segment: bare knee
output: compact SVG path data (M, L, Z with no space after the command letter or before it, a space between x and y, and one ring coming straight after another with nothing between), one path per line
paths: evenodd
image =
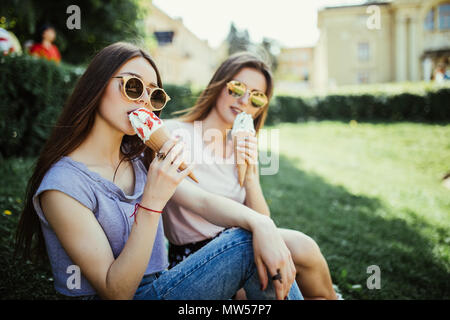
M324 263L326 263L324 258L321 252L320 248L314 239L300 232L296 232L295 241L297 244L296 248L291 253L294 259L294 263L296 260L301 266L306 268L315 267Z

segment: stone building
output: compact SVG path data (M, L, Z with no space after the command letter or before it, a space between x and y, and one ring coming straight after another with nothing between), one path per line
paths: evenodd
M277 88L281 90L285 89L287 91L295 91L310 88L311 82L311 76L313 69L314 47L302 47L300 48L281 48L279 55L277 57L278 65L276 73L277 84Z
M201 40L185 27L181 19L174 19L169 16L150 2L148 4L149 14L146 20L146 27L149 33L154 35L157 45L152 50L152 55L159 67L164 83L181 84L189 84L197 86L206 86L218 65L218 51L211 48L206 40Z
M326 7L318 12L318 27L320 31L320 37L314 52L314 70L312 77L315 88L329 88L335 86L354 84L430 80L437 68L448 69L450 60L450 0L393 0L391 1L368 1L362 4L331 7Z

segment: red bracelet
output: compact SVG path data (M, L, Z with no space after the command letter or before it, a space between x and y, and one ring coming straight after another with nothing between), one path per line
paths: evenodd
M152 212L158 213L162 214L164 212L162 211L158 211L151 209L145 207L138 203L137 204L136 202L135 207L133 214L130 217L130 218L134 216L135 217L135 221L137 225L136 216L137 210L139 207L144 209L145 210Z

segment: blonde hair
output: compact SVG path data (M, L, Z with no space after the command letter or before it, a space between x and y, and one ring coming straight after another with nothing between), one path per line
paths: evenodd
M266 80L266 93L269 102L267 104L254 120L255 131L258 133L259 129L263 127L267 115L270 99L273 93L273 82L270 69L266 63L254 55L248 52L240 52L232 55L222 63L216 71L205 90L203 90L193 107L175 112L172 114L178 114L182 113L184 114L177 119L184 122L191 122L204 120L208 115L215 105L221 91L228 82L243 68L251 68L261 72L264 76Z

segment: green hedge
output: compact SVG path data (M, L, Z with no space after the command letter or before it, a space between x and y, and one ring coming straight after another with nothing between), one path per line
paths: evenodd
M352 120L361 121L382 121L386 122L401 121L427 122L438 123L446 123L450 122L450 88L442 88L432 91L428 91L418 94L409 93L387 94L369 94L365 93L357 94L335 94L319 97L303 97L277 96L272 100L266 124L274 124L280 122L298 122L312 120L335 120L348 121Z
M58 65L44 60L24 55L19 57L1 56L0 62L0 157L21 156L32 156L38 153L56 120L65 101L71 92L78 78L85 69L65 64ZM299 122L312 120L401 121L414 121L444 123L450 122L450 88L442 88L437 90L423 90L419 93L391 93L331 94L326 96L298 97L279 95L272 99L266 124L272 124L283 122ZM164 118L172 118L172 112L192 106L199 94L199 90L193 91L189 87L166 84L165 88L172 100L164 110Z
M0 134L1 156L21 155L25 156L34 155L38 152L56 119L55 115L59 114L60 110L78 78L82 74L83 69L63 64L57 65L55 63L25 55L17 57L4 56L0 58Z
M193 106L198 97L201 92L193 90L187 86L182 86L170 84L163 84L165 90L171 98L169 102L163 110L161 117L165 119L175 117L177 116L172 114L173 112L185 109Z

